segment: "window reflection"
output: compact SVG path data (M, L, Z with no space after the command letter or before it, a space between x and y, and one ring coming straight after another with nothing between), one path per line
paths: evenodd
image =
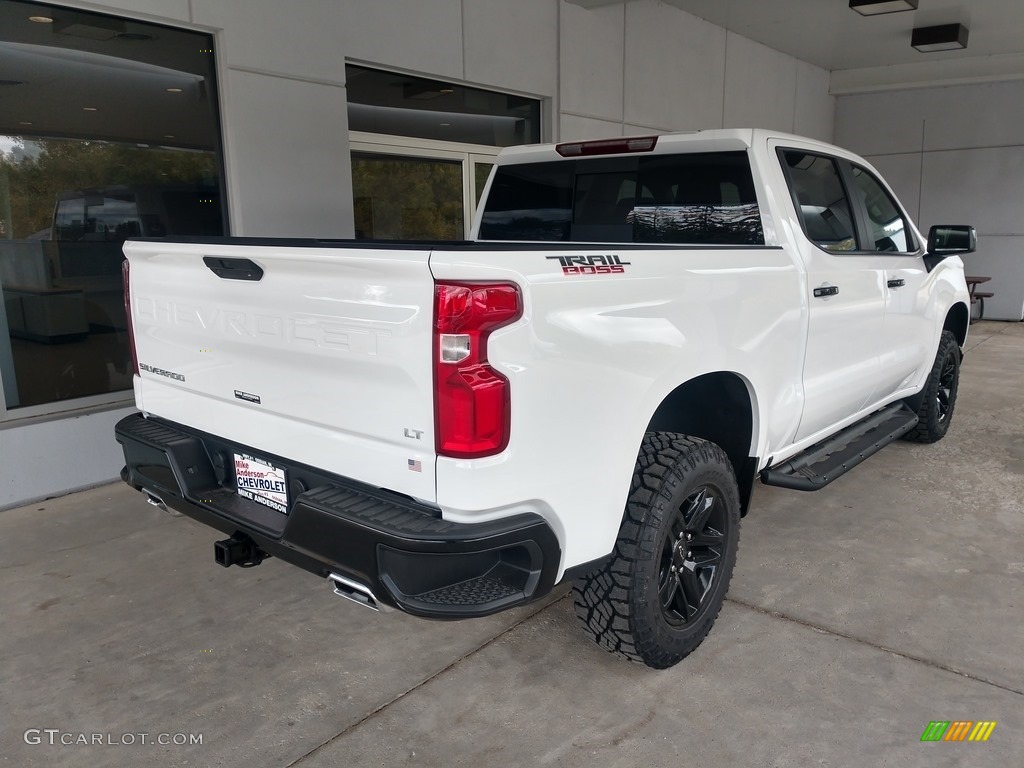
M793 193L799 205L803 225L808 238L821 248L831 252L841 252L858 250L850 204L842 184L837 166L832 158L793 150L782 153L789 168L789 178Z
M462 162L354 152L352 156L355 232L357 239L430 240L461 240L464 236L464 200Z
M909 229L903 216L895 202L878 180L866 170L858 166L852 166L852 173L856 187L863 201L868 217L872 240L871 245L873 250L907 252L912 250L912 240L909 234Z
M7 407L11 409L129 389L131 382L121 276L122 244L129 237L159 237L171 235L223 235L216 153L57 139L31 139L9 136L0 139L10 149L0 155L0 176L5 192L0 218L6 238L0 240L0 279L4 308L0 329L0 367Z
M586 159L573 162L512 164L500 167L492 184L481 225L481 239L508 240L570 240L579 242L761 245L765 241L748 159L744 152L721 152L634 159Z
M0 371L5 405L16 417L18 409L131 389L131 379L121 278L122 246L125 238L224 234L213 40L209 35L62 6L55 24L32 23L31 16L51 16L54 8L22 0L0 0L0 67L3 79L20 83L0 95L0 171Z
M350 64L345 67L349 130L408 137L500 147L539 142L540 138L540 100L475 88L455 83L429 80L405 74L378 70Z

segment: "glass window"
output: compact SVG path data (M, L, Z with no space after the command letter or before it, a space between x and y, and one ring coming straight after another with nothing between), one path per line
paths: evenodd
M462 162L456 161L353 152L352 162L356 239L431 240L459 240L464 238L464 200Z
M55 402L130 390L131 376L121 278L122 248L125 238L225 234L212 38L207 35L83 11L9 0L0 0L0 59L4 60L5 77L21 84L4 89L0 121L0 284L4 306L0 316L0 366L6 407L13 417L23 408L36 407L28 414L60 409Z
M868 215L868 221L871 233L871 249L878 251L908 252L916 249L908 224L896 203L879 181L868 171L858 166L852 166L852 173L857 191L861 196Z
M797 203L805 232L810 239L821 248L834 252L841 252L858 250L850 204L843 187L835 160L828 157L796 150L785 150L783 154L793 195Z
M488 240L552 241L568 240L571 227L573 207L574 162L557 162L507 165L500 167L492 183L480 229L480 238Z
M595 166L600 168L602 164L581 164L577 167L573 205L572 227L569 239L579 241L602 242L632 242L633 214L636 202L637 169L634 161L630 171L586 172Z
M640 168L640 187L636 207L632 216L635 242L695 244L760 245L765 241L748 158L744 151L705 153L642 160Z
M474 171L474 180L475 196L474 203L478 205L482 197L488 179L494 163L474 161L473 165Z
M459 143L502 147L540 142L540 101L520 96L468 87L460 84L431 80L349 64L346 68L349 128L353 131L393 135Z
M632 158L607 158L502 166L495 177L482 221L481 239L741 245L763 245L764 237L749 162L745 151Z
M540 100L350 64L346 66L347 109L352 146L353 185L357 237L369 239L464 239L485 186L493 158L501 147L538 142L540 138Z

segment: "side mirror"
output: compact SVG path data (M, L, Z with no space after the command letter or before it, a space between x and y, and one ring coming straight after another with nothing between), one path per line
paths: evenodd
M935 225L930 228L927 243L927 255L942 258L952 255L970 253L976 251L977 239L976 231L973 226L965 225Z

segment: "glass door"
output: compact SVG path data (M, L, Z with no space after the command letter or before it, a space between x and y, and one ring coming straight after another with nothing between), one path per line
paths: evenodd
M352 157L355 233L356 239L425 240L460 240L465 238L465 218L462 162L455 160L444 160L371 153L353 152Z
M473 197L474 207L479 205L485 187L491 171L494 165L493 157L474 155L471 158L473 165Z
M352 177L355 233L356 239L433 240L461 240L466 238L471 229L474 214L499 148L352 132L351 139Z

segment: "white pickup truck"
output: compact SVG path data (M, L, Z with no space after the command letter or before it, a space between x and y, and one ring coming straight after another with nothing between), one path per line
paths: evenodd
M157 505L176 509L228 535L214 546L218 564L253 566L271 554L326 579L338 594L370 607L436 618L475 618L535 600L573 579L576 610L590 636L612 652L660 668L677 663L703 640L721 609L736 558L739 529L756 481L803 490L820 488L900 436L928 443L944 436L953 414L970 306L960 254L974 250L974 229L960 225L933 227L927 241L868 162L833 145L761 130L724 130L515 148L502 152L489 179L471 242L448 243L230 239L198 241L138 240L125 243L125 289L133 341L137 413L116 425L126 459L123 479Z

